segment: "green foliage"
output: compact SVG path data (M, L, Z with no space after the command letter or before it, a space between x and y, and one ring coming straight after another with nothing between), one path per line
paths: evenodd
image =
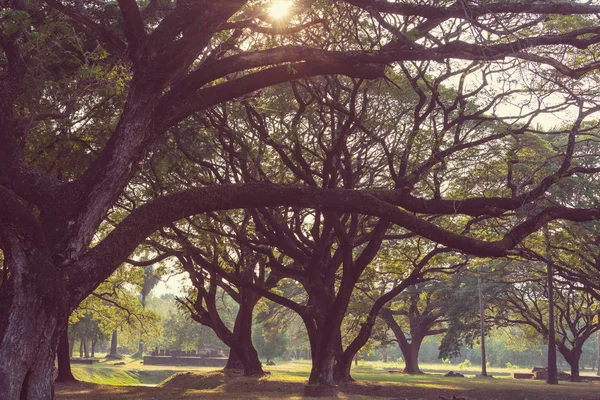
M460 370L465 370L471 367L471 365L472 365L470 360L465 360L457 365Z
M144 270L137 267L128 267L122 266L107 280L100 285L93 294L83 301L70 317L70 323L74 324L88 315L98 322L98 327L104 334L109 335L114 329L122 333L118 336L123 345L130 345L141 337L146 340L151 340L159 336L161 331L160 318L155 312L144 307L136 291L136 287L143 287L144 277Z

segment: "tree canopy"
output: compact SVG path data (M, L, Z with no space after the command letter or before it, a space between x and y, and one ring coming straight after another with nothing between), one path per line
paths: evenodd
M10 399L51 399L51 369L56 348L72 311L119 267L148 238L192 216L227 211L235 223L250 215L253 251L264 249L260 241L267 238L267 256L283 254L288 273L298 262L307 282L324 282L306 305L338 309L320 316L323 327L340 326L354 286L387 238L421 237L429 251L437 247L481 257L538 257L533 241L544 225L595 221L600 215L596 196L591 191L568 195L578 180L593 184L600 167L595 151L600 31L597 2L481 1L390 2L381 0L298 0L284 18L268 13L269 2L258 0L112 1L4 0L0 12L0 240L3 272L0 290L0 390ZM311 383L332 385L328 359L311 376ZM340 353L333 340L319 341L328 354ZM552 128L538 123L557 116L566 120ZM159 248L158 258L171 256Z

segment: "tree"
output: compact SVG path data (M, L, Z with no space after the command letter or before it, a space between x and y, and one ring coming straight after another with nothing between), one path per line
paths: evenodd
M446 321L446 307L450 306L448 295L452 289L447 287L440 281L430 281L425 283L415 285L409 288L392 303L394 309L388 308L381 309L380 315L386 322L389 328L393 333L400 348L405 362L404 372L411 374L423 374L418 365L419 350L424 339L428 336L446 333L447 328L443 326ZM400 317L403 321L399 323L396 317Z
M374 214L435 241L479 255L506 255L521 239L552 219L587 220L598 217L599 210L575 210L562 205L548 205L511 229L502 240L486 241L450 232L410 212L480 215L514 210L539 199L550 185L576 172L569 168L569 152L562 167L537 187L511 198L421 199L391 191L377 194L342 190L255 183L194 188L149 202L133 211L99 245L90 246L100 225L155 144L181 121L196 112L274 84L316 75L341 74L368 79L382 76L385 64L405 61L457 59L507 63L525 59L547 73L548 65L567 78L582 77L597 66L585 53L599 42L598 28L591 22L599 7L592 4L519 2L464 6L396 4L363 0L346 0L333 7L319 1L301 8L286 29L273 27L260 9L261 2L237 0L180 2L166 9L151 1L142 9L134 0L121 0L118 6L90 3L64 4L56 0L27 3L7 0L2 11L0 101L0 246L3 252L5 277L0 292L0 389L7 399L48 399L52 397L51 365L70 313L133 252L138 244L157 229L185 216L220 209L286 206L317 207L330 211ZM576 24L556 24L554 14L579 16ZM71 167L55 162L61 155L63 149L76 161ZM373 28L364 33L352 21L367 21ZM335 28L340 19L349 23L349 30ZM268 40L279 34L291 34L290 39ZM395 16L393 24L381 14ZM564 62L560 56L572 49ZM332 14L322 19L324 9Z
M600 329L600 324L597 319L598 306L594 298L587 293L570 287L568 282L556 281L554 285L554 301L555 311L554 318L556 329L556 347L571 367L571 381L580 382L579 363L584 343L596 332ZM527 282L512 286L508 292L507 304L512 313L501 318L508 323L528 325L537 331L547 340L550 333L548 321L550 317L548 287L541 280Z

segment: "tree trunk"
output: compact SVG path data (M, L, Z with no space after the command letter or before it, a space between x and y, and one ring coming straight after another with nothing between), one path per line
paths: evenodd
M395 320L393 315L389 309L382 309L380 313L381 316L392 331L394 335L405 360L405 365L404 372L410 374L423 374L419 367L418 358L421 344L425 336L415 325L416 325L414 321L410 321L411 329L411 340L407 339L399 324ZM422 329L426 329L428 327L420 325Z
M65 330L64 334L61 336L57 351L58 367L58 375L54 382L75 382L77 381L74 377L71 370L70 360L71 356L68 334L67 330Z
M350 373L353 359L354 358L352 352L348 351L347 352L343 351L342 339L340 330L338 327L338 333L334 339L334 345L336 349L334 360L334 371L333 369L334 381L337 383L342 383L355 382Z
M549 314L548 329L548 371L547 384L558 384L558 370L557 365L556 340L554 314L554 305L553 282L553 272L551 264L547 264L547 279L548 301Z
M91 358L93 358L95 357L95 353L96 339L92 339L91 342Z
M308 383L309 385L322 386L327 393L312 395L314 397L320 397L327 394L329 392L327 388L334 388L336 383L334 379L334 363L335 359L333 346L331 345L318 346L318 351L312 351L312 367Z
M83 347L84 343L82 338L80 341L79 352L79 358L83 358L84 354L83 351Z
M132 355L132 358L140 359L143 358L144 347L144 343L141 339L138 345L138 351Z
M87 360L89 357L88 341L87 338L84 338L83 341L84 356Z
M228 329L221 319L216 308L215 298L206 298L207 307L210 317L210 321L199 319L195 320L210 327L215 333L230 349L230 358L225 369L235 366L237 360L242 363L244 371L244 375L249 376L264 375L258 354L252 343L252 316L253 310L260 297L249 290L245 289L240 289L240 306L235 320L233 332Z
M241 358L236 351L232 348L230 348L230 350L227 363L225 367L226 370L243 370L244 366Z
M563 342L559 343L558 348L559 351L570 366L571 373L570 382L581 382L580 371L579 365L582 352L583 343L585 343L585 340L580 341L575 341L581 344L580 346L576 346L572 348L568 348Z
M570 364L571 376L570 381L573 382L581 382L580 372L579 365L579 359L577 356L577 359L573 359L569 364Z
M252 341L252 325L253 311L254 307L258 301L259 297L249 290L242 289L243 294L240 306L234 327L234 336L240 345L234 349L242 362L245 376L260 376L265 374L262 369L262 365Z
M118 333L116 329L112 331L111 341L110 354L111 356L115 356L118 354L117 350L118 344Z
M69 339L69 353L68 351L69 358L71 358L73 353L75 342L75 340Z
M53 367L62 330L59 326L67 326L66 318L59 318L56 314L56 300L43 293L44 289L35 287L34 278L28 281L22 280L17 287L13 279L3 285L0 295L0 392L3 400L51 400L53 396Z
M413 337L408 345L400 346L403 355L405 360L405 364L404 373L418 375L423 374L419 366L419 352L423 337Z

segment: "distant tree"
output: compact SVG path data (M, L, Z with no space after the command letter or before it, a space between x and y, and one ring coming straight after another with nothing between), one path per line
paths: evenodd
M555 319L557 348L571 368L571 380L575 382L580 381L579 365L583 347L586 341L596 332L600 331L600 323L598 319L599 305L595 299L587 293L580 290L571 288L568 282L557 281L554 292L555 308ZM537 331L546 339L548 338L548 306L547 287L540 281L533 281L509 286L507 292L506 312L500 316L501 321L512 324L521 324L528 325Z

